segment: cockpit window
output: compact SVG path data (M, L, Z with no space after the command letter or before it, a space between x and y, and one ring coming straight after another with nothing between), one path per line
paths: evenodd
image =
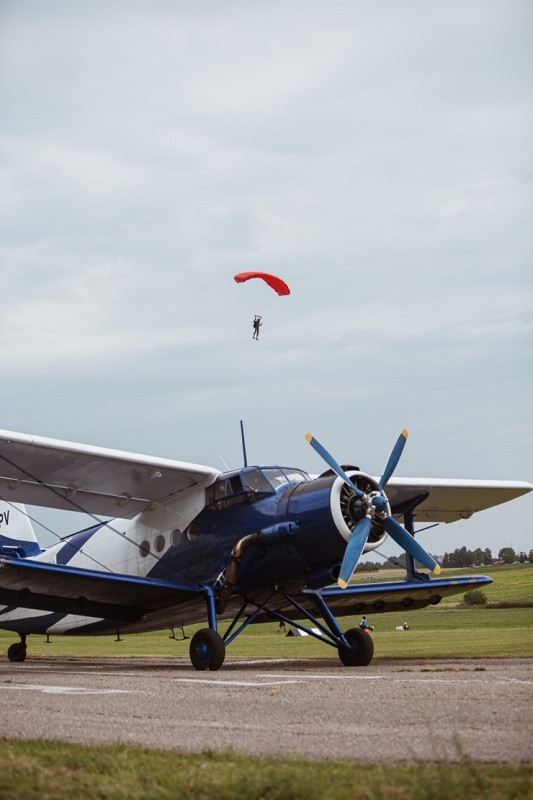
M272 487L261 471L258 469L255 469L241 473L241 475L245 488L255 492L266 492L270 493L272 491Z
M264 470L265 474L269 481L272 486L276 489L285 484L289 482L280 468L270 468Z
M254 501L267 494L271 494L282 486L311 480L304 471L275 467L263 468L251 467L230 475L221 475L206 491L206 505L217 510Z
M301 470L286 468L267 468L262 471L275 489L280 487L289 483L298 483L307 481L310 479L308 475Z
M206 505L217 510L221 510L228 507L243 504L249 502L249 496L253 491L243 483L241 472L229 476L221 477L215 481L216 482L206 489Z

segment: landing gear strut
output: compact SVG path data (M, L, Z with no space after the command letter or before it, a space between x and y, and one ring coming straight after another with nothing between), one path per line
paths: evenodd
M307 609L293 597L282 590L275 589L263 603L256 603L243 598L243 603L223 637L217 633L216 607L217 609L214 590L206 590L205 596L210 627L199 630L192 638L189 652L192 665L197 670L218 670L224 662L226 647L245 630L248 625L258 620L265 621L265 616L273 620L282 621L335 648L343 665L350 667L366 666L371 662L374 652L374 644L371 635L357 628L353 628L344 632L319 591L306 588L302 590L300 596L306 601ZM286 616L277 610L281 598L284 608L291 608L291 617ZM225 610L227 598L223 596L218 605L219 614ZM292 616L308 620L312 627L308 627L294 620ZM322 618L308 608L310 598L314 608ZM250 606L254 607L253 613L244 614ZM228 597L234 584L228 582Z

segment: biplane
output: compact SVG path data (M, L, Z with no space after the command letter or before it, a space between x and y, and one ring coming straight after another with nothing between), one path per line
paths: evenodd
M415 525L450 523L532 491L533 485L522 481L455 480L393 477L408 434L401 432L380 477L372 477L351 464L340 465L311 434L306 437L328 467L316 477L297 467L247 465L222 473L212 467L0 430L0 627L19 635L7 649L11 661L25 661L28 634L113 635L205 624L190 639L190 660L197 670L218 670L223 664L227 647L251 624L282 620L336 649L344 666L369 665L375 651L372 636L355 626L344 630L339 620L356 615L416 609L438 604L443 597L490 583L492 578L477 575L451 578L438 577L439 566L415 536ZM350 581L361 555L378 549L390 535L408 554L405 580L362 585ZM26 510L27 506L86 512L92 525L42 550Z

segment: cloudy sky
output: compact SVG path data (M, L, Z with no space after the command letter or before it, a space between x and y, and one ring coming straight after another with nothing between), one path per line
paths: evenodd
M396 475L533 481L532 364L532 161L533 6L526 0L452 0L446 3L345 0L222 1L144 0L3 0L0 4L0 86L1 428L212 465L220 469L242 465L239 419L244 419L250 463L285 463L319 473L324 467L303 436L310 430L338 459L379 475L402 427L411 435ZM421 540L433 554L463 546L532 549L533 494L464 522L432 530ZM232 276L246 269L280 274L291 286L291 297L279 298L261 282L236 285ZM259 342L251 338L254 312L264 316Z

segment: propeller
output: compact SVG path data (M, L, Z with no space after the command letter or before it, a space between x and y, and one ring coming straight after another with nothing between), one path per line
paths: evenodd
M436 562L421 546L410 533L403 528L389 513L389 504L383 491L395 470L403 451L408 435L407 429L403 429L393 448L378 484L378 490L368 493L361 491L352 481L331 455L309 432L305 438L330 467L362 500L362 504L365 514L357 523L349 538L341 566L338 583L341 588L345 588L350 580L366 544L373 522L380 521L386 533L410 555L436 575L440 574L440 567Z

